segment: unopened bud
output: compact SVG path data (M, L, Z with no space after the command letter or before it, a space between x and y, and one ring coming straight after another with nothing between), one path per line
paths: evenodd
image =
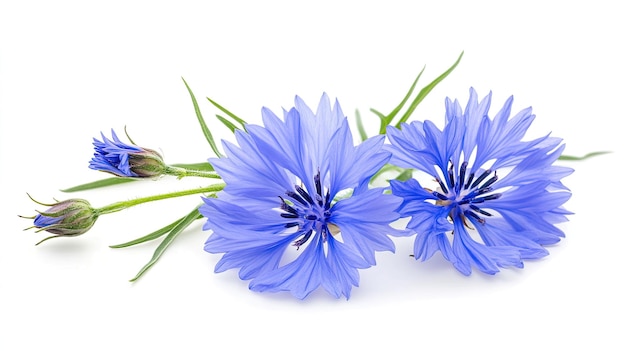
M33 226L26 229L36 228L37 232L42 231L46 231L55 235L46 238L39 242L38 244L46 240L57 237L69 237L81 235L86 232L93 226L99 215L97 211L93 209L88 201L81 199L70 199L52 204L37 203L51 207L33 217L22 217L33 219Z

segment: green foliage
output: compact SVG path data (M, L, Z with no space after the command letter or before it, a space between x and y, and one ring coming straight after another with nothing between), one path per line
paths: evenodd
M185 80L183 78L183 81L190 95L193 104L194 110L201 127L203 133L215 155L219 157L223 157L219 150L207 125L203 117L201 112L197 101L194 94Z
M157 262L164 252L179 234L185 229L192 223L196 220L202 218L202 216L198 210L199 205L187 215L180 219L171 229L167 235L160 244L155 251L152 257L147 264L143 267L139 271L134 278L130 279L131 282L133 282L140 278L141 276ZM163 228L170 227L167 226Z

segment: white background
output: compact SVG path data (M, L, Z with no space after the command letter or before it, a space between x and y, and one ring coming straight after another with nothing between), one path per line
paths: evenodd
M220 349L359 349L440 349L479 348L487 350L536 349L623 349L625 321L623 199L625 61L623 11L616 1L577 2L521 1L514 4L496 1L385 2L293 1L144 1L1 1L0 6L0 178L2 211L0 241L0 350ZM509 95L515 95L515 111L531 105L538 117L530 133L536 136L550 132L565 139L568 154L580 155L594 150L610 150L614 153L579 163L564 163L577 169L565 182L574 193L566 207L576 213L562 227L568 236L543 260L527 262L525 270L509 269L493 277L477 273L465 278L438 255L426 263L411 260L412 238L397 241L396 254L379 253L377 266L361 272L361 286L354 289L350 300L335 300L320 290L301 302L287 294L252 293L233 271L214 275L213 268L219 257L202 251L206 236L199 220L177 239L154 268L135 284L127 282L151 256L158 242L116 251L107 247L153 231L194 208L199 197L168 200L101 217L89 233L77 238L52 240L35 248L34 244L46 234L21 231L32 223L17 216L44 209L29 200L26 193L43 202L79 195L98 207L112 202L204 184L200 179L167 180L68 195L58 189L106 177L86 167L92 154L91 137L126 127L136 143L162 151L168 163L203 161L212 155L199 129L182 76L197 94L206 119L212 121L215 111L203 97L209 96L251 122L259 122L262 105L277 111L290 107L296 93L314 106L324 91L340 101L350 119L358 107L374 133L377 118L367 111L370 106L389 113L425 64L424 84L448 68L464 49L461 65L419 106L414 117L442 122L446 95L466 102L470 85L482 96L493 90L492 115ZM225 128L214 126L218 137L231 138Z

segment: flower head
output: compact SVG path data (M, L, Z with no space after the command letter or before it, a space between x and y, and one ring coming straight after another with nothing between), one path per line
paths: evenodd
M147 178L160 176L165 172L167 168L160 154L153 150L133 145L126 144L119 139L112 129L112 136L113 140L108 139L101 133L102 137L102 141L95 139L93 143L95 151L94 156L90 162L89 168L96 170L103 171L122 177L134 177Z
M395 211L402 201L398 197L383 194L383 189L368 189L369 179L390 159L390 153L382 150L383 136L374 137L355 147L350 129L338 103L332 107L328 98L324 93L315 114L298 96L295 100L295 108L285 111L283 121L267 108L262 109L264 126L247 125L246 132L236 132L237 145L224 142L227 157L210 161L226 183L225 189L215 198L207 198L200 211L207 219L204 229L214 231L205 244L205 251L224 254L216 267L217 272L238 267L240 279L250 280L250 289L256 291L289 291L295 296L302 299L320 286L337 298L343 295L349 299L352 286L357 286L359 281L358 270L375 265L375 251L394 251L394 244L386 234L401 235L405 232L393 229L389 224L400 217Z
M441 131L430 121L404 124L401 130L388 128L387 133L391 144L389 149L393 154L390 162L401 167L417 169L435 180L430 184L423 184L412 178L408 182L391 181L392 192L404 199L399 212L406 216L413 216L407 226L417 232L414 247L415 258L426 260L438 251L462 273L469 276L473 266L488 274L494 274L503 266L523 267L523 260L542 257L548 254L543 245L557 243L564 234L555 224L566 220L568 212L562 206L572 195L560 180L571 173L572 169L553 165L564 149L560 139L548 136L528 141L522 140L535 117L529 107L511 117L512 96L507 100L502 108L492 119L488 117L491 94L479 102L475 91L471 88L469 101L464 111L458 101L446 100L446 112L445 127Z
M23 218L33 219L33 226L27 229L35 228L39 231L46 231L55 235L42 239L38 244L49 239L59 237L69 237L81 235L86 232L93 226L99 215L97 211L93 209L88 201L81 199L70 199L50 204L38 203L43 205L50 206L45 212L40 212L36 216Z

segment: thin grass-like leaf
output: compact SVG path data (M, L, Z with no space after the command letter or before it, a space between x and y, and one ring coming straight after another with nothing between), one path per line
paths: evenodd
M139 178L125 177L113 177L99 180L60 190L60 191L68 193L88 190L110 186L112 186L130 182L140 180ZM172 166L188 169L206 171L214 171L214 170L211 164L207 162L202 163L184 164L173 164Z
M125 177L111 177L113 178L108 178L88 183L83 184L76 186L59 190L67 193L71 192L75 192L110 186L131 182L137 180L137 178Z
M135 277L130 280L132 283L138 279L149 269L155 264L164 252L178 235L192 223L196 220L202 218L202 216L198 210L198 206L186 216L181 219L172 229L157 248L149 262L143 267L140 270Z
M404 106L413 92L421 76L425 69L425 67L423 67L411 86L407 93L398 105L391 111L389 115L381 117L381 124L379 132L381 134L385 134L387 125L391 124L393 119ZM379 118L381 114L380 113Z
M410 169L406 169L399 174L395 179L403 182L412 178L413 176L413 170L409 168Z
M240 128L225 118L219 115L216 115L217 119L221 121L232 133L236 132L234 131L239 129Z
M412 102L405 113L401 118L396 124L396 128L400 128L402 123L406 122L415 109L421 102L434 88L437 85L444 79L456 68L460 61L463 56L464 52L461 53L455 63L447 70L426 86L422 88L416 97Z
M181 217L175 221L170 224L151 233L136 239L120 244L114 245L110 245L109 248L123 248L139 244L156 239L171 231L181 220L186 217Z
M388 172L395 171L401 173L405 172L407 170L406 169L390 164L385 164L383 167L370 178L370 184L371 184L381 176L386 173Z
M378 116L381 121L381 129L382 127L382 126L385 122L386 116L384 114L377 110L373 108L370 108L370 111L376 115L377 116Z
M562 155L558 158L559 160L572 161L579 161L587 159L593 157L605 154L612 153L609 151L599 151L597 152L592 152L587 154L583 156L580 156Z
M186 81L183 78L183 81L191 97L194 108L197 118L199 122L204 135L213 151L218 157L223 157L219 150L207 125L202 115L195 96Z
M238 117L234 114L213 100L207 97L208 101L216 107L234 120L241 125L244 130L247 123L246 121Z
M358 109L354 111L355 112L357 128L360 138L362 142L366 140L368 137L364 127L360 113Z

